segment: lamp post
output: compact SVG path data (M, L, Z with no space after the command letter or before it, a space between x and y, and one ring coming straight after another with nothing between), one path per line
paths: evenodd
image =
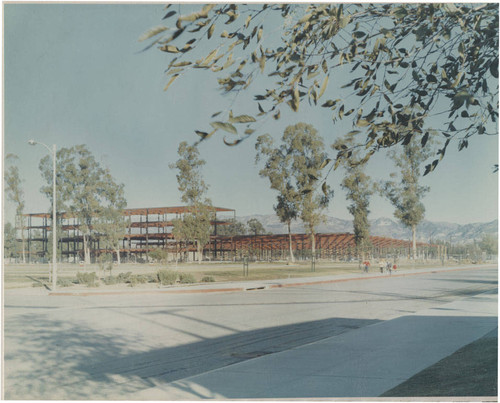
M52 233L53 237L52 244L52 259L53 263L52 272L52 290L55 291L57 284L57 239L56 232L57 234L56 225L56 144L53 144L52 149L45 144L31 139L28 143L32 145L40 144L47 148L52 154L53 166L53 200L52 223Z

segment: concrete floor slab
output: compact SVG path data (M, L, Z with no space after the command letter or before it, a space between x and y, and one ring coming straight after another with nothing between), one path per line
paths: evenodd
M159 389L152 389L140 392L134 398L147 400L153 397L158 400L169 399L194 399L193 390L205 390L203 398L243 399L276 398L376 397L452 353L461 347L485 335L497 327L496 307L497 303L496 294L484 294L453 302L434 310L424 310L416 314L371 325L297 348L261 357L232 365L167 385ZM447 315L452 310L454 315Z

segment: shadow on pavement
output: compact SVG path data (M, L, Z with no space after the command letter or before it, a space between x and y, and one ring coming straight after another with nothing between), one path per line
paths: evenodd
M367 320L343 318L335 318L237 333L176 347L155 349L145 352L139 342L123 333L118 337L111 331L107 334L96 331L79 322L77 315L70 321L48 320L44 314L26 314L12 317L5 324L4 363L4 398L9 399L120 399L126 399L127 395L138 390L173 381L253 358L289 349L320 340L377 322L377 320ZM15 343L10 342L9 329L23 329L22 333L17 330Z

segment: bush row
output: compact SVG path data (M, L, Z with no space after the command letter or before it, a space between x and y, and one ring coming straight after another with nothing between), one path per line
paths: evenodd
M172 285L177 283L186 284L196 283L196 280L193 274L179 272L171 270L159 270L155 275L135 275L131 272L121 273L116 276L109 276L102 279L104 284L109 285L124 283L133 287L139 284L150 283L159 283L162 285ZM91 273L77 273L77 283L92 287L98 286L98 280L95 272ZM216 280L211 276L204 276L201 281L204 282L213 282Z
M158 283L162 285L172 285L177 283L186 284L196 283L196 280L193 274L179 272L171 270L161 269L163 270L158 270L156 274L136 275L132 274L132 272L121 273L116 276L112 276L110 275L101 279L102 282L107 285L122 284L128 284L133 287L139 284L152 283ZM76 280L58 279L58 286L63 287L68 287L74 284L86 285L88 287L95 287L99 286L99 279L95 272L90 273L86 272L78 272L76 276ZM214 282L215 280L213 276L205 276L200 280L203 282ZM33 287L38 287L43 285L41 282L39 283L33 283Z

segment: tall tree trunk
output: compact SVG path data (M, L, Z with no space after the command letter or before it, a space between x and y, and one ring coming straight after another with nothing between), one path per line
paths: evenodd
M26 263L26 254L25 245L24 226L24 220L21 215L20 220L21 233L22 245L22 249L23 263Z
M115 250L117 257L117 264L120 265L121 263L120 253L120 249L119 247Z
M286 224L288 224L288 228L289 244L289 248L290 260L293 264L295 262L294 253L293 255L292 241L290 225L290 221Z
M21 233L22 247L22 263L25 264L26 262L25 244L24 229L24 224L23 220L22 215L19 215L18 218L19 228Z
M316 249L315 244L315 235L314 231L311 231L311 246L312 258L315 258L315 253Z
M197 242L198 264L201 264L202 262L202 255L203 249L199 240L195 241Z
M417 251L416 242L416 225L413 225L412 228L412 247L413 261L416 262Z
M90 265L90 257L89 242L88 235L86 234L83 235L84 251L84 260L86 265Z

